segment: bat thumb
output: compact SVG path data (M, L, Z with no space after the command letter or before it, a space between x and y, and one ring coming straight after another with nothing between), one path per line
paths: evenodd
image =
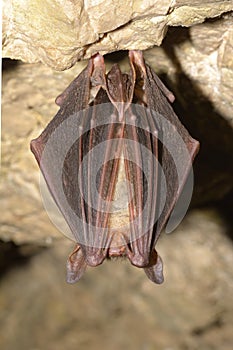
M156 261L154 265L144 268L144 270L148 278L153 282L157 284L159 284L163 283L164 279L163 272L163 263L161 257L156 253L158 252L154 251L156 254Z

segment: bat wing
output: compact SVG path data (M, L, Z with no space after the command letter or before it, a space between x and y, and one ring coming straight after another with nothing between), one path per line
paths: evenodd
M192 163L199 149L199 142L192 138L180 121L169 103L167 103L167 93L162 90L159 85L155 84L152 89L150 82L155 80L156 75L149 66L146 66L147 75L146 86L146 93L148 96L148 103L151 109L155 111L154 116L159 126L160 142L162 144L160 156L159 155L166 182L166 199L164 204L164 208L159 218L157 225L157 232L160 233L168 219L180 195L188 176L192 166ZM158 96L155 102L154 96Z
M91 129L94 124L93 117L94 106L90 111L89 106L91 98L90 93L92 87L98 87L97 93L101 88L100 84L104 85L105 67L102 55L97 55L90 60L87 67L81 73L57 99L56 101L60 108L58 112L42 133L37 139L31 141L31 149L38 163L51 193L55 201L65 218L76 240L81 243L74 251L69 258L67 267L68 269L67 279L72 283L79 279L84 272L87 264L86 256L89 252L89 247L85 248L86 241L94 246L98 246L98 242L91 242L91 237L88 236L88 224L93 225L99 218L98 216L96 220L96 211L91 212L83 198L83 192L87 193L87 202L90 191L88 192L90 186L88 178L90 169L80 169L80 165L87 152L85 152L91 143L94 148L101 134L103 138L108 132L107 127L99 127L94 135ZM109 101L105 92L102 92L101 100ZM102 255L94 258L99 264L104 257ZM87 157L87 163L89 168L91 160L90 157ZM81 183L76 180L81 173ZM94 253L97 254L95 249Z
M151 112L153 121L156 126L158 140L157 151L157 156L160 166L157 172L157 185L156 208L157 221L154 227L154 235L152 241L152 248L155 244L175 205L179 197L191 168L193 160L199 149L199 142L193 139L181 123L172 108L170 104L174 99L173 95L163 84L150 67L145 64L141 51L132 51L129 53L131 64L137 73L136 76L135 92L138 97ZM159 283L163 282L162 269L162 261L155 250L151 255L149 266L144 269L148 277L154 282ZM151 129L153 134L153 125Z

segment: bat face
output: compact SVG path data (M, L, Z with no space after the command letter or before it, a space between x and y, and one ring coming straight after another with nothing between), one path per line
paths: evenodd
M174 98L151 69L144 62L141 51L129 51L131 69L130 74L123 74L116 64L106 75L103 57L98 54L91 58L87 67L56 100L61 109L38 138L31 141L31 149L35 156L53 197L65 218L77 243L67 262L67 281L72 284L81 278L87 266L97 266L107 258L126 256L133 265L143 268L149 279L156 283L163 283L162 261L154 248L160 233L170 216L192 166L192 162L198 150L199 144L196 140L192 139L175 114L170 105Z

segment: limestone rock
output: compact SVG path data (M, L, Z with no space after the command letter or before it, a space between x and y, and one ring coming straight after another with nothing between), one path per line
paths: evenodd
M170 0L139 1L135 0L89 0L85 1L79 0L70 1L48 0L41 1L37 0L3 0L3 56L22 60L29 63L42 62L58 70L63 70L71 67L79 60L86 59L98 51L103 54L119 50L132 49L146 49L155 45L160 45L166 33L168 26L191 26L198 23L202 23L207 18L214 18L225 12L233 10L233 1L224 1L198 0L194 1L180 0L176 1Z

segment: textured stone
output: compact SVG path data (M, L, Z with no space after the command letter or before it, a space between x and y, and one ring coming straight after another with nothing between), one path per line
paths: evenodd
M3 0L3 56L21 60L31 63L40 61L58 70L63 70L71 67L79 60L88 58L98 51L104 54L118 50L133 49L146 49L155 45L160 45L166 33L168 26L191 26L198 23L202 23L207 18L212 18L233 10L233 1L186 1L160 0L152 1L144 0L140 1L134 0L90 0L86 1L78 0L64 2L56 0Z
M227 120L229 126L233 127L232 107L233 107L233 49L233 15L229 14L218 20L194 26L188 29L184 28L182 29L178 28L170 31L161 48L154 48L145 52L145 56L150 64L154 65L155 69L162 74L168 74L169 78L174 86L177 85L176 95L178 96L183 94L183 89L178 90L177 78L181 75L186 75L190 82L190 86L195 84L196 90L212 103L216 111Z

